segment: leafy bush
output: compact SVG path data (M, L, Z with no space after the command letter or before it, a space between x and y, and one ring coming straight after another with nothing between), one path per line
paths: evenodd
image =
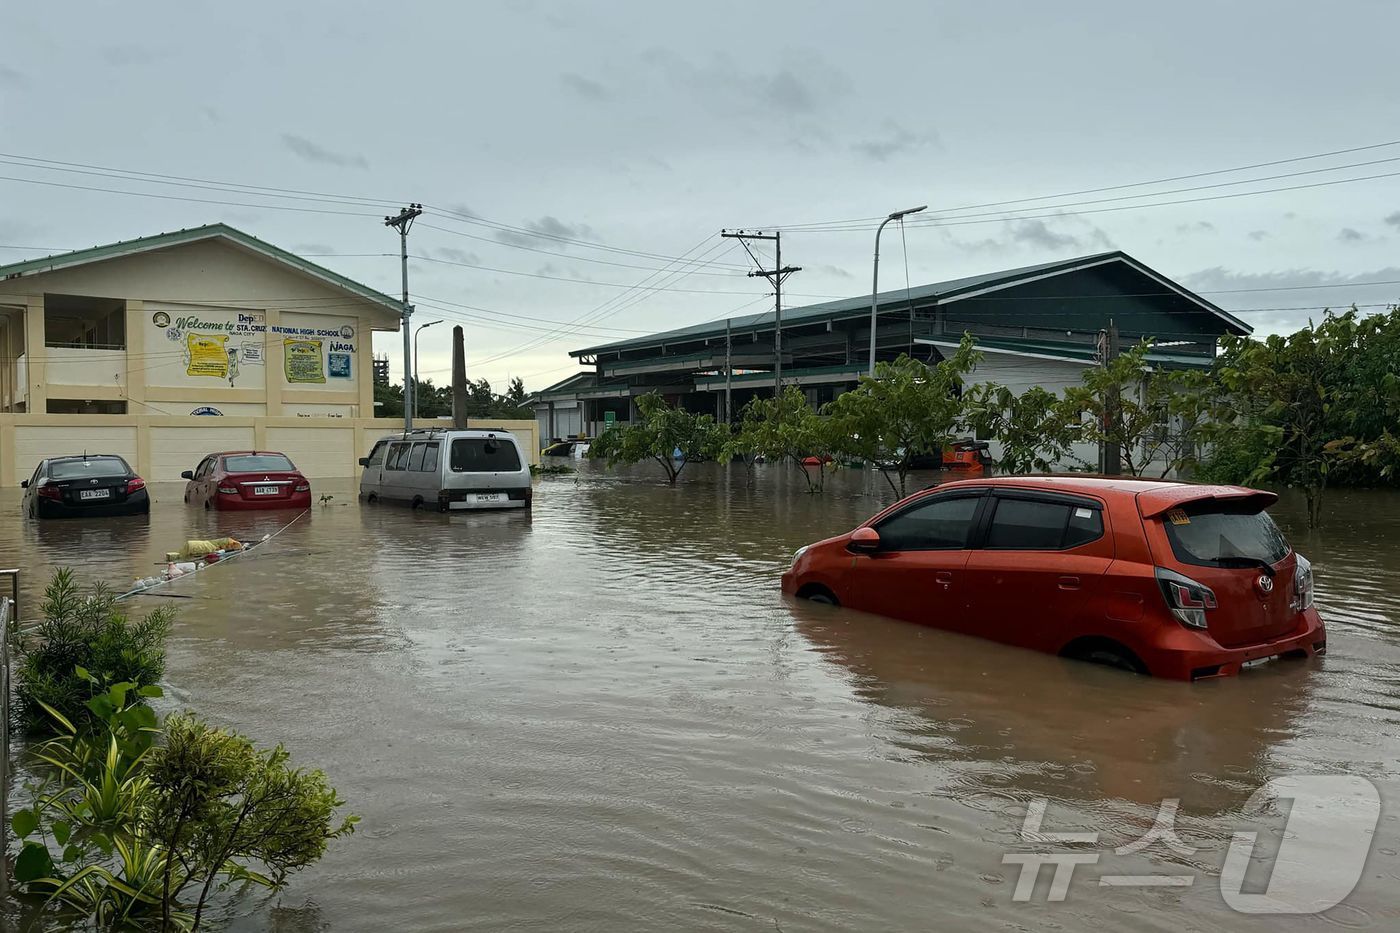
M113 684L130 683L133 691L156 684L165 671L165 643L175 615L167 606L154 610L140 621L130 621L110 590L98 584L85 594L77 583L71 568L58 570L47 587L41 609L42 619L34 636L22 645L16 674L20 713L30 731L52 730L52 721L44 709L50 707L83 731L97 723L87 701Z
M198 930L210 898L233 882L280 889L290 874L318 860L330 840L352 832L358 817L335 818L335 810L344 804L319 770L293 769L283 746L260 751L245 737L206 724L191 714L171 716L160 727L150 709L137 703L137 697L159 695L159 687L135 691L129 683L114 684L88 701L97 727L80 733L66 717L50 712L62 734L37 747L37 758L53 768L50 779L29 786L32 804L16 811L10 823L23 845L14 863L14 877L28 893L42 895L66 914L84 917L99 929Z
M727 427L716 424L712 416L693 413L681 407L670 406L658 393L653 392L636 399L638 418L625 426L615 425L607 430L591 445L590 456L605 458L610 466L618 463L631 464L650 459L659 464L665 472L669 484L674 486L685 467L690 461L708 459L720 454L729 436Z

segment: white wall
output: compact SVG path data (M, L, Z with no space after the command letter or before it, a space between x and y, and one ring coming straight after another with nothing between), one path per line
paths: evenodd
M985 355L967 379L970 384L991 382L1003 385L1019 395L1034 386L1039 386L1063 398L1067 387L1081 385L1082 374L1089 364L1024 356L979 348ZM1097 444L1075 444L1072 449L1073 456L1095 469L1098 461ZM1001 444L993 439L990 443L990 453L995 460L1001 457ZM1059 465L1066 467L1084 465L1069 459Z

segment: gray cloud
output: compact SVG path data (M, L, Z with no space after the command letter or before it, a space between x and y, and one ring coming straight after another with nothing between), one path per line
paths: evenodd
M284 146L297 156L308 162L335 166L368 169L369 165L364 156L359 154L335 152L303 137L292 134L283 134L281 138Z
M1053 227L1042 220L1025 220L1010 222L1003 228L1003 234L976 241L959 241L948 235L954 246L968 252L1006 253L1026 248L1061 253L1072 251L1082 253L1107 251L1115 248L1106 231L1081 219L1065 218L1065 222L1083 229L1075 233L1058 227Z
M586 224L569 224L547 214L538 220L527 221L523 226L524 232L502 230L495 232L495 238L502 243L519 246L534 246L544 243L559 243L559 238L582 240L596 240L597 238L592 229Z
M108 65L116 67L125 67L146 64L157 60L163 57L164 53L151 49L131 44L125 44L102 47L98 53L100 58Z
M1217 229L1215 225L1207 221L1202 220L1193 223L1177 225L1175 229L1178 235L1187 235L1195 233L1213 233Z
M854 277L853 274L843 267L829 264L823 264L815 267L813 271L829 275L836 278L849 279Z
M328 254L332 254L337 251L331 246L320 242L306 242L302 243L296 243L291 246L292 252L303 255Z
M1400 211L1397 211L1384 218L1384 222L1389 225L1400 227Z
M452 202L450 201L443 204L444 209L452 213L472 218L476 218L480 216L468 205L462 202Z
M22 88L28 85L28 79L24 73L0 63L0 86L8 86L16 88Z
M612 93L609 89L599 82L579 74L570 72L560 75L560 81L564 87L578 96L586 99L598 101L606 100L612 98Z
M912 153L931 145L938 145L937 134L917 134L892 120L887 120L880 136L852 144L852 150L875 161L884 162L893 157Z
M852 81L843 71L825 62L818 53L809 50L789 55L789 61L772 71L757 71L740 65L723 54L713 56L709 61L698 64L667 49L655 48L642 53L642 61L660 71L665 78L689 95L707 94L717 109L730 110L737 108L759 114L769 120L795 117L806 118L818 112L831 100L849 94Z
M1345 227L1340 230L1337 237L1339 241L1347 243L1355 243L1364 241L1370 238L1367 235L1351 227Z
M1254 230L1247 234L1248 238L1254 241L1259 242L1269 237L1270 235L1267 231L1260 229L1262 230Z
M1289 332L1320 316L1324 308L1345 309L1356 303L1365 314L1376 311L1400 299L1400 267L1387 267L1355 273L1310 269L1287 269L1265 272L1240 272L1220 265L1175 277L1178 281L1224 308L1239 313L1261 333Z
M480 256L473 252L450 247L439 247L430 251L438 258L469 265L481 265Z

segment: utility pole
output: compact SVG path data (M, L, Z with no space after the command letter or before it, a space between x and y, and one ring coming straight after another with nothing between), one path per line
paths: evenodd
M1100 458L1102 474L1111 476L1120 475L1122 471L1120 439L1109 437L1101 442ZM1118 386L1111 386L1105 400L1103 432L1107 436L1120 422L1120 404ZM1106 369L1119 355L1119 334L1115 323L1111 318L1104 339L1103 364Z
M791 275L801 270L801 267L783 267L781 259L781 246L780 231L770 234L765 234L761 231L749 231L739 230L733 231L721 230L721 237L738 239L759 269L748 273L749 277L763 277L769 281L775 288L774 383L775 399L781 392L782 348L781 344L782 314L782 283ZM775 269L763 271L761 262L748 247L747 240L761 240L772 241L775 245Z
M453 329L452 385L453 415L453 427L458 430L467 428L467 415L466 411L467 397L465 356L464 345L464 331L462 325L455 325Z
M407 237L414 219L422 214L422 204L413 203L396 216L384 218L384 225L396 228L399 232L401 243L402 298L401 323L403 334L403 370L404 432L412 430L416 385L411 375L413 368L410 323L413 308L409 301Z

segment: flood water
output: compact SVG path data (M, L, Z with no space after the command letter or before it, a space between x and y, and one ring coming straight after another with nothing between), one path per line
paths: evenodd
M847 470L816 497L780 467L760 467L751 486L741 468L690 466L676 490L658 484L651 469L611 472L584 463L581 475L541 478L532 514L430 514L356 504L351 482L316 486L336 496L250 557L166 587L191 599L136 598L136 608L178 603L163 710L190 707L265 744L285 742L298 762L323 768L363 823L279 895L241 901L229 929L296 931L445 930L1225 930L1400 926L1400 494L1329 492L1327 529L1309 536L1299 504L1287 499L1273 511L1295 546L1313 561L1330 644L1325 659L1277 664L1231 680L1193 685L1156 681L829 607L784 601L777 582L797 546L850 528L890 500L879 478ZM1232 832L1255 829L1277 844L1284 815L1248 803L1271 777L1347 773L1374 781L1385 803L1362 881L1345 903L1318 917L1248 917L1225 906L1218 876ZM34 608L48 573L71 564L87 578L125 585L186 539L229 534L246 539L277 529L287 515L220 515L185 509L177 486L157 486L150 518L26 524L12 489L0 496L0 563L25 568L23 605ZM1060 851L1056 844L1020 836L1029 803L1048 798L1043 832L1099 832L1098 863L1079 867L1063 903L1046 903L1048 867L1029 904L1012 901L1018 870L1003 854ZM1113 854L1149 830L1163 798L1180 798L1176 829L1192 855L1155 845L1137 854ZM1190 876L1189 887L1100 887L1108 873ZM10 928L41 928L9 907Z

